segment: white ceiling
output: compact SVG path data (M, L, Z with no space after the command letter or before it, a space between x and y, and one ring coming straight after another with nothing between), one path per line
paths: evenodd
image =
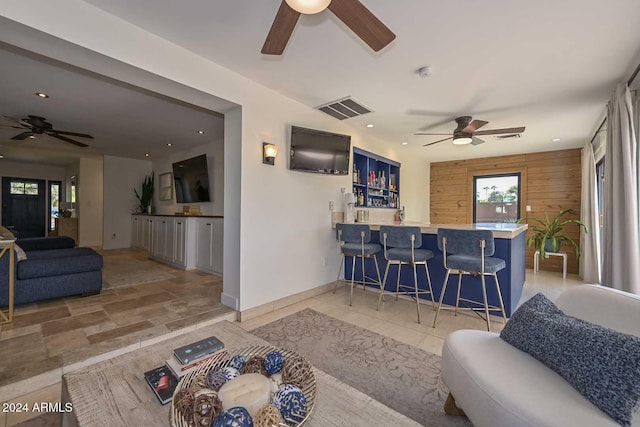
M86 2L312 107L350 95L375 111L371 114L347 120L355 128L390 144L410 143L405 149L430 161L550 150L580 146L590 139L604 114L605 105L617 82L626 80L640 60L640 1L562 0L521 1L505 0L400 0L360 0L397 35L395 42L375 54L328 10L314 16L302 16L282 57L261 56L260 51L281 0L235 0L231 1L187 0L179 2L151 0L86 0ZM115 151L136 149L135 156L158 147L158 141L188 141L189 133L207 114L158 103L156 97L138 93L141 99L115 97L113 104L89 91L94 83L60 80L64 103L76 103L73 109L66 105L39 110L35 107L56 100L23 99L9 110L2 105L0 115L42 114L58 128L95 134L97 145L103 137ZM458 147L446 142L429 147L421 147L439 137L413 136L416 131L452 132L458 115L468 115L491 122L483 129L522 126L528 127L520 139L500 140L485 136L486 145ZM0 79L0 92L14 87L13 75L27 70L0 70L8 79ZM427 64L433 68L432 76L420 78L415 70ZM11 105L19 96L2 94L2 104ZM168 117L182 117L165 128ZM46 89L29 86L25 93ZM365 129L366 123L376 123L373 129ZM0 68L6 62L0 56Z
M176 150L181 150L223 138L223 119L221 115L192 106L81 70L6 47L0 48L0 115L21 119L29 115L43 116L53 125L54 129L91 134L96 139L69 137L88 144L88 148L80 148L46 135L20 141L9 139L23 131L0 126L0 152L4 159L63 165L69 164L80 155L112 155L144 159L147 152L155 159ZM17 125L12 121L0 116L0 125ZM51 97L43 99L36 96L35 92L45 92ZM197 130L204 130L205 134L198 134Z

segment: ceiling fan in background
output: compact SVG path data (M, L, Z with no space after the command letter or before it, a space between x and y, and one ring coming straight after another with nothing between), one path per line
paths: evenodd
M359 37L376 52L382 49L395 39L396 35L358 0L283 0L277 13L262 49L261 53L269 55L282 55L301 14L315 14L323 11L328 8L332 12Z
M413 135L451 135L451 136L422 146L430 146L451 139L454 145L464 145L468 144L477 145L484 143L485 141L475 136L490 135L519 134L525 131L525 127L520 127L496 129L491 130L477 131L482 127L488 124L489 122L481 120L472 120L472 116L462 116L455 119L455 120L458 125L452 133L416 133Z
M15 126L1 125L4 127L13 128L23 130L23 132L11 138L11 140L24 140L28 138L35 138L35 136L45 134L63 141L69 143L73 144L79 147L88 147L88 145L70 138L64 135L93 139L93 136L86 134L61 130L53 129L53 125L51 123L47 122L45 118L33 115L28 115L28 117L20 120L11 117L3 116L19 125L20 126Z

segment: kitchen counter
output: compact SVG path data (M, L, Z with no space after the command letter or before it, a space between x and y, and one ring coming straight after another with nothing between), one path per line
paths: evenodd
M493 231L495 247L495 257L506 260L506 268L498 272L499 283L507 316L511 315L518 306L525 280L525 256L527 224L501 223L453 224L436 224L408 221L403 222L385 221L373 221L368 223L372 231L371 242L380 242L379 230L381 225L410 226L417 226L421 228L422 238L422 248L430 250L434 253L434 258L428 262L434 295L434 300L438 301L442 289L446 271L443 264L443 253L438 249L437 240L437 229L444 228L471 230L479 229ZM479 277L463 276L461 297L482 301L481 287ZM455 305L457 275L452 276L444 298L444 304ZM487 278L487 296L490 305L498 306L498 297L492 278ZM413 272L411 266L403 265L400 283L413 286ZM385 290L395 293L396 285L397 269L392 267L385 284ZM368 260L365 264L365 274L369 277L377 277L373 260ZM419 288L428 289L423 267L418 266L418 276ZM386 261L382 252L376 255L382 274L386 266ZM352 262L345 262L345 278L351 278ZM355 271L355 280L361 280L361 267L357 265Z
M368 224L372 230L379 231L381 225L400 226L416 226L420 227L423 234L437 234L438 228L445 228L467 230L492 230L495 238L501 238L512 239L516 237L527 230L528 224L504 223L486 223L464 224L435 224L412 221L397 222L391 221L376 221L362 224Z

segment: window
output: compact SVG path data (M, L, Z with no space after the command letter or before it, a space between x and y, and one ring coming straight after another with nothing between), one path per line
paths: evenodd
M602 245L604 234L603 236L604 213L604 195L605 173L605 159L604 157L597 163L596 168L597 201L598 209L599 221L600 231L599 229L600 237L600 241Z
M474 200L473 213L473 223L499 223L516 222L520 217L520 173L509 174L474 176L473 181Z
M49 231L53 231L57 229L56 219L59 218L60 212L60 191L62 183L59 181L49 181L49 196L50 210Z
M10 181L10 193L14 195L29 195L38 196L38 184L36 183L20 181Z

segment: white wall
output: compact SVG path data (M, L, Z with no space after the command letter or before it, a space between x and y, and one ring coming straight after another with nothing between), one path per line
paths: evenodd
M168 172L172 172L172 163L188 159L199 155L206 154L208 166L210 197L211 202L201 203L189 203L188 205L200 206L201 212L207 215L224 215L224 140L219 141L214 141L186 150L176 152L171 155L156 159L152 161L155 178L154 205L156 213L163 214L173 214L177 212L182 212L184 204L179 204L176 202L175 189L173 182L171 184L173 188L173 201L163 201L159 200L160 192L160 175Z
M100 247L103 242L103 159L89 158L80 158L79 163L79 171L77 184L78 245Z
M144 177L151 173L152 167L151 161L124 158L112 156L104 156L104 174L103 183L104 205L103 249L112 249L127 248L131 246L131 214L139 203L134 192L134 187L139 190Z
M225 219L224 303L234 307L233 298L240 298L239 308L243 310L335 281L339 263L335 237L330 227L329 200L340 201L340 186L351 187L350 176L323 176L288 171L287 159L289 126L296 125L352 135L352 144L395 160L403 161L395 149L365 137L361 129L353 130L347 125L277 93L197 55L78 0L61 0L53 3L43 0L0 2L0 15L73 43L78 46L65 45L62 53L67 62L91 67L105 59L93 59L77 46L84 47L167 79L228 100L242 106L225 119L225 133L232 129L233 136L225 137L225 216L236 215ZM275 166L263 165L261 152L263 141L274 143L282 147ZM4 32L0 30L0 36L21 46L37 46L42 54L56 55L43 47L52 40L38 44L32 40L16 39L16 30ZM131 83L144 86L146 81L138 78L133 70L127 75L118 70L112 73ZM206 102L186 91L183 100L207 108ZM83 16L83 25L78 25L75 16ZM102 71L108 75L114 68L110 66ZM34 15L34 6L41 12ZM153 56L148 52L163 52Z
M416 157L412 158L405 158L401 168L400 187L401 185L401 207L405 206L405 219L409 221L430 222L430 164L419 158Z
M0 177L29 178L56 181L60 181L64 183L66 175L66 171L65 166L37 164L28 162L12 161L0 159ZM2 200L2 187L0 184L0 200ZM45 216L45 223L48 225L49 216ZM64 201L64 190L61 195L61 201ZM0 224L2 219L2 211L0 208ZM47 207L49 202L48 197L48 189L47 193ZM49 230L48 226L45 230Z

